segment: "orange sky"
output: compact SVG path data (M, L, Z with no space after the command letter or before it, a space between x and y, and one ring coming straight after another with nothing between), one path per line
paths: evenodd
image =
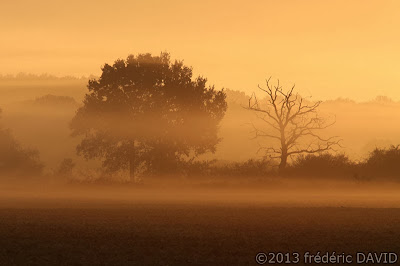
M371 99L378 95L386 95L400 101L400 28L400 1L296 1L292 0L268 1L190 1L186 0L160 1L151 0L143 1L75 1L41 0L36 1L2 0L0 4L0 74L13 74L18 72L47 73L58 75L80 75L99 74L101 65L117 58L125 58L129 53L170 51L173 58L184 59L186 63L193 66L197 74L202 74L219 87L226 87L251 92L268 76L278 77L286 84L296 83L302 93L318 99L348 97L358 100Z

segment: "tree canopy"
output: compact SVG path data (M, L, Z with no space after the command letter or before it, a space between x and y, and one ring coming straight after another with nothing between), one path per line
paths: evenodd
M182 61L171 62L169 53L162 53L158 56L147 54L129 55L126 60L118 59L112 65L106 64L102 67L102 73L100 78L90 80L87 87L89 91L84 98L83 106L79 108L71 123L72 135L84 137L76 150L88 159L95 158L101 158L106 169L115 170L130 166L131 178L137 165L145 164L146 169L165 173L176 170L179 161L185 158L190 158L208 152L215 152L217 144L220 140L217 135L219 124L225 113L227 107L224 90L218 91L212 86L207 86L207 79L201 76L193 78L192 68L184 65Z

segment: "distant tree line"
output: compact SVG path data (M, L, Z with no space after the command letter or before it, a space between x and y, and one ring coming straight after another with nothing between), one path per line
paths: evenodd
M19 73L15 75L8 74L10 75L1 75L0 73L0 81L4 80L5 81L11 81L9 80L18 81L26 81L39 80L37 81L46 80L46 81L53 80L61 80L59 81L66 80L85 80L88 78L83 76L82 77L66 76L58 77L53 75L47 74L43 74L39 75L28 73L20 72L21 73Z
M67 96L61 96L49 94L36 98L34 101L28 101L25 103L30 104L31 104L42 107L48 107L59 106L57 107L63 106L67 106L78 107L79 105L75 100L73 97Z

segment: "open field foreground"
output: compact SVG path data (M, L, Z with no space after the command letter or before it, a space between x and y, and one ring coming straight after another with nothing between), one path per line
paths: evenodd
M136 191L137 197L110 200L110 195L91 195L69 198L41 197L39 193L25 198L14 192L14 198L6 197L6 193L2 193L0 213L0 265L256 265L255 256L258 252L298 252L303 255L306 250L314 254L319 251L352 254L359 252L400 252L400 209L392 208L399 203L393 194L382 201L372 193L371 197L359 194L351 198L341 195L344 200L329 203L329 198L333 199L333 193L323 192L317 196L303 196L299 194L285 202L280 203L277 199L268 201L268 196L259 201L245 193L231 193L215 190L211 192L193 192L164 194L150 201L150 192ZM235 195L235 201L230 201L228 195ZM289 193L281 193L281 197L288 197ZM362 202L375 208L367 208ZM271 198L278 197L271 192ZM251 195L261 195L259 191ZM321 197L325 193L328 197Z

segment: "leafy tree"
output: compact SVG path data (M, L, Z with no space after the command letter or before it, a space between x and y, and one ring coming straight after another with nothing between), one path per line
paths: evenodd
M88 159L95 158L101 158L105 167L110 170L116 170L129 166L131 179L134 178L135 167L144 163L148 170L165 173L175 171L179 165L179 161L185 158L191 158L207 152L215 152L217 143L221 140L217 137L218 126L225 113L227 107L225 92L215 90L214 86L206 86L207 79L199 76L193 80L192 68L184 65L182 61L171 62L169 53L161 53L159 57L149 54L129 55L126 60L116 60L113 65L105 64L102 68L102 74L100 78L90 80L88 84L89 91L86 95L82 106L77 112L71 123L72 135L84 137L76 150Z

